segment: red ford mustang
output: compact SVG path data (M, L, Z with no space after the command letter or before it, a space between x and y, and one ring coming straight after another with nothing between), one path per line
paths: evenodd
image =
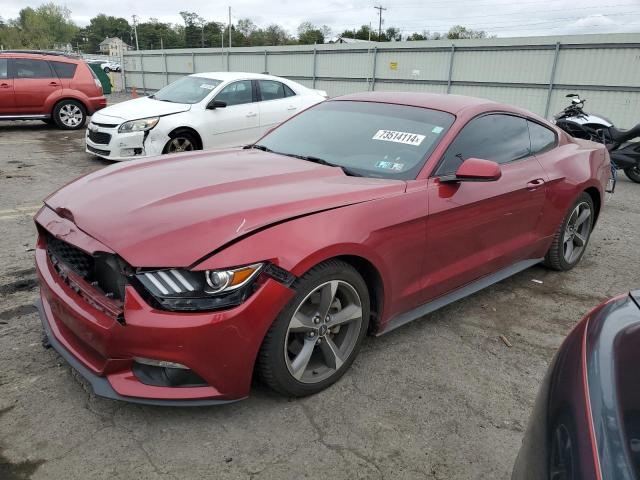
M569 270L581 259L601 208L605 186L610 178L609 157L602 145L571 138L536 115L513 107L469 97L409 93L365 93L335 98L304 111L245 149L194 153L109 167L77 180L49 197L36 217L39 234L36 257L41 286L41 315L48 342L92 384L97 395L143 403L190 405L222 403L247 397L254 371L269 387L292 396L312 394L335 382L353 362L365 333L381 334L542 261L555 270Z

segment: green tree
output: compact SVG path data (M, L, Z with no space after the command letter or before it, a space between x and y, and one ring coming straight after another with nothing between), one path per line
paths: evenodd
M465 27L461 25L452 26L446 35L446 38L451 39L474 39L487 38L487 32L480 30L475 30Z
M424 31L420 33L415 32L405 38L408 41L431 40L438 40L444 38L444 37L441 33L437 32L432 33L428 31Z
M280 26L276 24L270 24L264 31L264 39L265 45L286 45L290 40L289 36L285 30Z
M325 30L322 29L327 27L326 26L319 28L309 22L304 22L299 25L297 30L298 36L298 42L301 44L321 44L325 42Z
M174 25L169 23L163 23L152 17L149 21L138 24L137 29L138 33L139 45L141 49L160 49L161 47L168 48L179 48L184 47L184 33L181 26Z
M84 46L82 48L85 52L92 53L97 53L99 49L99 44L105 39L109 37L117 37L126 42L131 42L131 27L126 18L110 16L101 13L90 19L89 25L79 31L74 40L75 44Z
M204 46L204 27L206 23L204 19L194 12L182 11L180 13L185 24L185 34L184 32L185 46L188 48Z

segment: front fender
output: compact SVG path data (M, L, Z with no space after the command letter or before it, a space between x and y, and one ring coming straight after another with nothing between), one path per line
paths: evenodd
M384 298L384 310L380 318L382 324L393 315L417 305L422 300L424 248L426 236L426 192L420 189L415 191L320 212L275 225L255 233L230 245L197 265L196 269L216 269L262 261L270 261L298 276L325 260L341 256L356 256L365 259L377 269L383 284ZM407 252L416 252L408 256Z

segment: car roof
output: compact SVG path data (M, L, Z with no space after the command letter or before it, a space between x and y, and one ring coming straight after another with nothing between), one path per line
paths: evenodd
M15 58L30 58L34 59L57 60L55 61L64 60L68 60L73 62L77 62L82 60L81 58L75 55L58 52L48 52L12 50L0 51L0 55L4 57Z
M509 105L486 99L468 96L449 94L439 94L419 92L361 92L333 98L329 101L357 101L386 103L420 107L443 111L456 115L468 110L477 113L485 111L503 111L521 114L522 115L538 118L537 116L525 110Z
M244 72L202 72L189 75L194 76L207 78L220 80L225 81L243 79L266 79L282 81L290 81L288 79L271 75L265 74L254 73Z

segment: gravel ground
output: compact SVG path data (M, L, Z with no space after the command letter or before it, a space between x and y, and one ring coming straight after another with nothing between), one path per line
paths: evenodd
M334 387L304 400L282 398L257 385L247 401L215 408L164 408L139 406L96 398L86 384L52 351L41 348L41 329L33 304L37 295L33 257L35 231L31 218L44 196L78 176L108 165L84 153L83 132L61 132L36 121L0 123L0 363L0 479L33 479L275 478L280 479L319 478L467 479L471 478L508 479L539 384L555 350L572 326L593 307L606 298L640 286L637 248L640 238L640 186L621 178L616 195L607 203L582 263L570 273L556 273L537 266L380 338L368 338L352 368ZM502 333L514 344L510 349L498 339Z

